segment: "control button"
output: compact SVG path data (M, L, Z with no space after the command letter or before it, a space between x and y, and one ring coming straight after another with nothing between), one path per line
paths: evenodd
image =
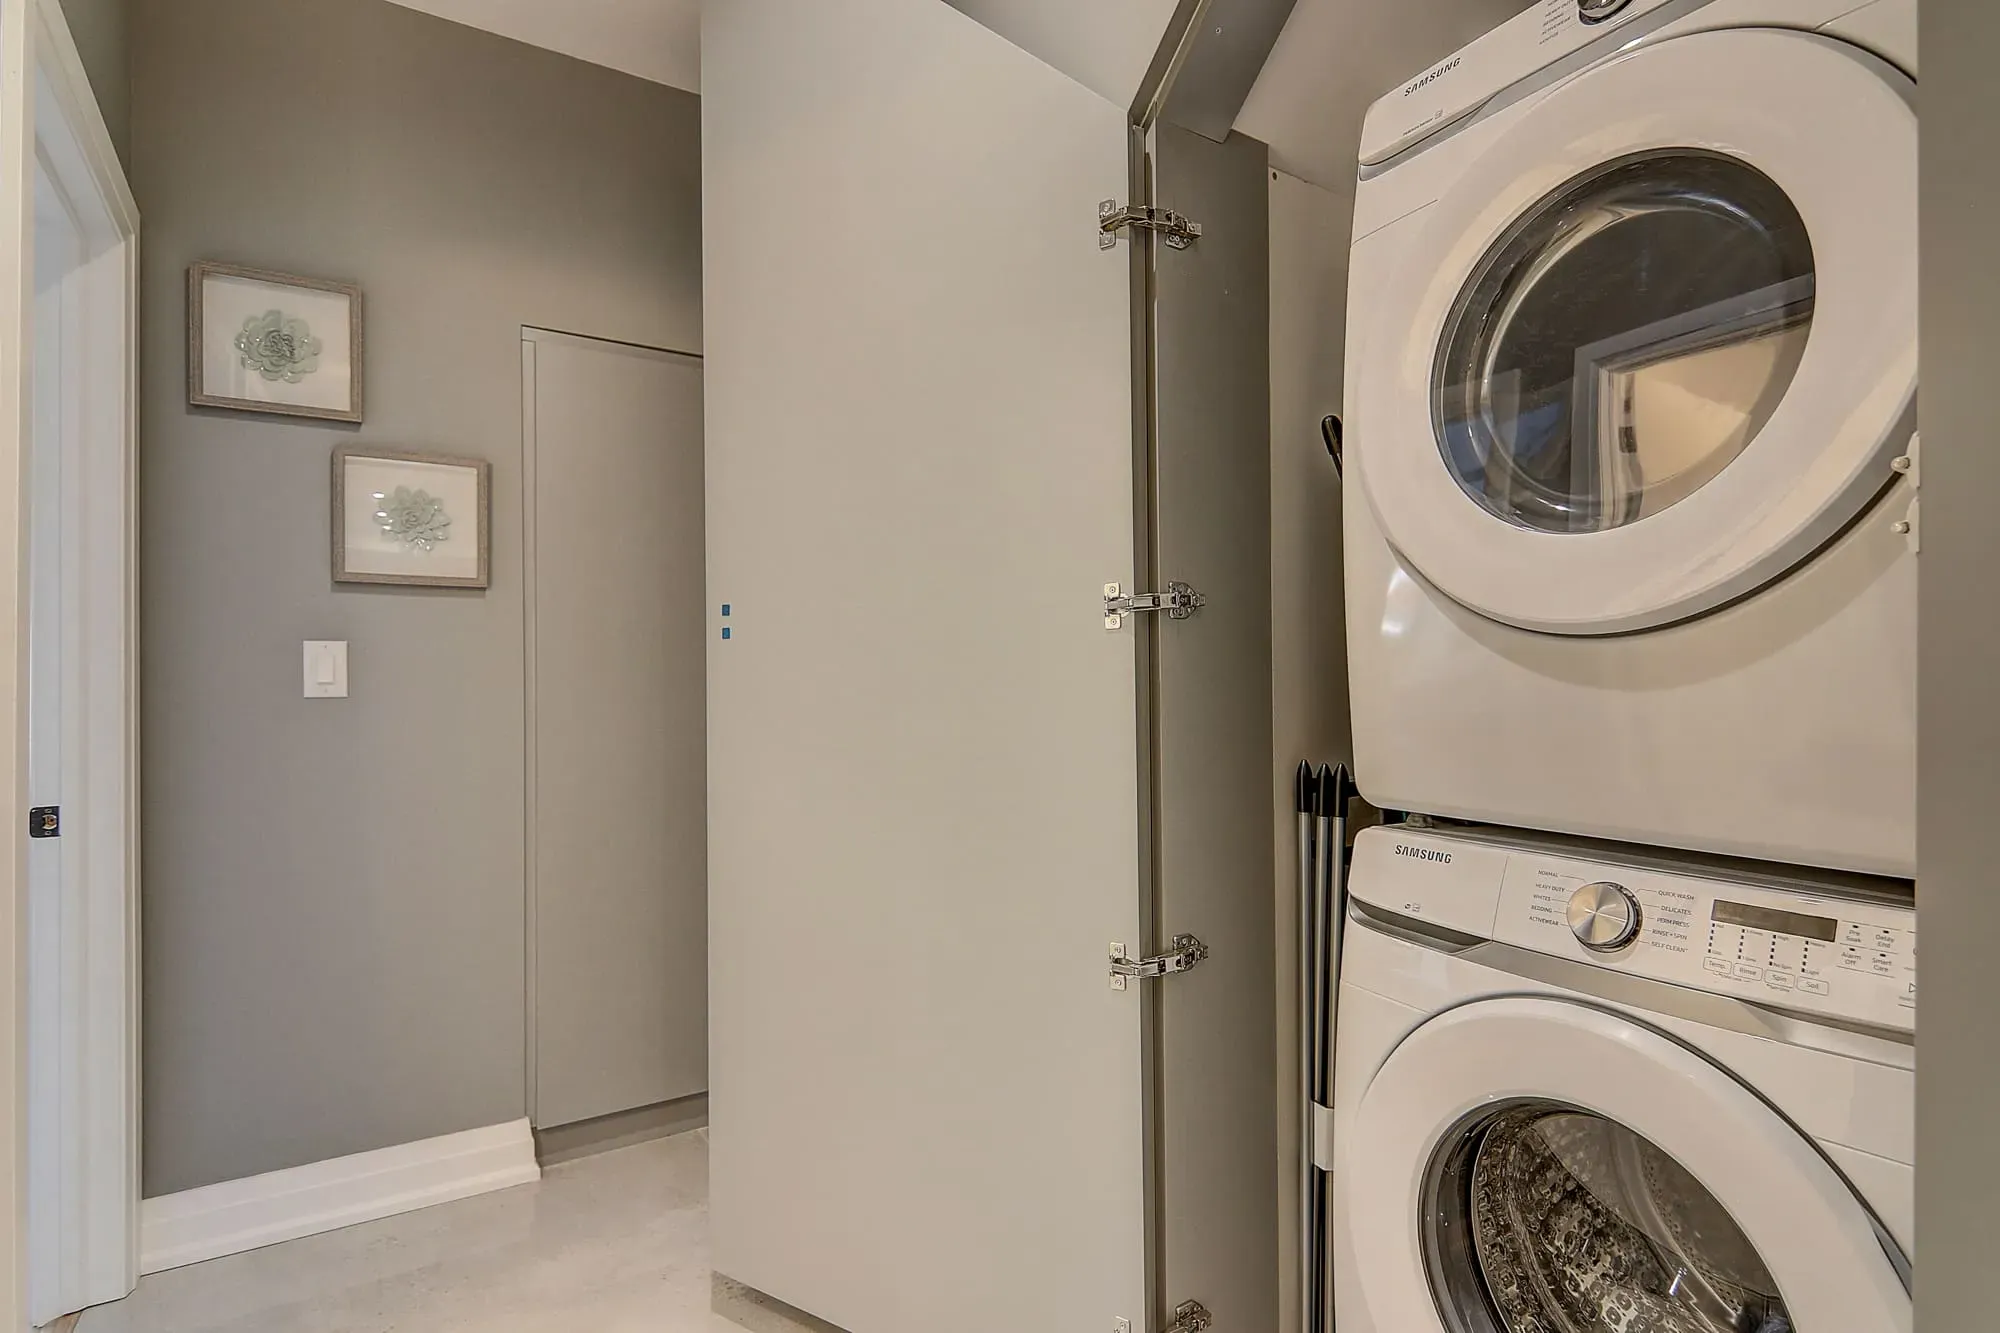
M1578 7L1581 20L1587 24L1602 23L1615 16L1629 6L1632 0L1578 0Z
M1566 911L1566 919L1575 938L1588 949L1599 952L1611 952L1626 946L1637 936L1642 922L1642 914L1636 898L1623 886L1606 881L1586 884L1572 892Z
M1850 946L1842 948L1838 964L1845 969L1864 970L1868 967L1869 958L1868 953L1862 949Z
M1844 945L1860 946L1866 942L1867 936L1862 926L1857 923L1849 923L1842 926L1839 942Z
M1703 967L1709 972L1721 976L1728 976L1730 972L1730 966L1726 959L1714 956L1709 956L1704 959Z
M1906 983L1903 993L1898 998L1900 1003L1906 1006L1914 1007L1916 1000L1916 982L1912 980Z
M1739 962L1732 967L1732 975L1740 980L1753 981L1761 979L1764 974L1763 969L1751 964Z
M1772 971L1765 978L1767 986L1779 990L1792 990L1795 984L1795 979L1789 974L1777 971Z
M1829 985L1825 980L1813 978L1802 978L1798 988L1804 993L1823 997L1829 993Z
M1896 931L1882 930L1876 933L1873 940L1873 946L1876 950L1885 951L1893 951L1899 946Z
M1898 961L1892 953L1879 952L1872 955L1870 969L1875 975L1892 976L1902 969L1898 966Z

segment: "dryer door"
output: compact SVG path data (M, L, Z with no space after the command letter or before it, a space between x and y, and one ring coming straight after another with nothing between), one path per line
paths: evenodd
M1363 1300L1377 1329L1461 1333L1803 1333L1839 1329L1910 1330L1914 1321L1901 1258L1854 1193L1818 1149L1743 1084L1670 1037L1621 1015L1565 1000L1512 997L1473 1003L1433 1018L1398 1045L1363 1095L1351 1123L1346 1216Z
M1737 29L1662 39L1600 64L1556 87L1506 128L1412 226L1419 229L1363 346L1354 444L1366 490L1388 539L1422 576L1477 613L1530 630L1585 635L1627 632L1684 620L1751 591L1808 557L1884 488L1913 425L1917 367L1917 124L1909 80L1866 52L1807 32Z

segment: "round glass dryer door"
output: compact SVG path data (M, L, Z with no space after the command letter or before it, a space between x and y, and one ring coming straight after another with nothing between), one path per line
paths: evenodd
M1808 558L1888 487L1913 429L1917 377L1916 120L1909 80L1867 52L1810 33L1741 28L1654 39L1558 84L1526 107L1460 133L1488 135L1434 205L1395 225L1413 229L1361 341L1349 459L1389 543L1429 583L1477 613L1526 629L1577 635L1627 633L1685 620L1753 591Z
M1770 178L1738 159L1692 151L1640 155L1588 174L1540 202L1491 249L1465 286L1448 319L1434 371L1434 426L1443 462L1468 496L1498 518L1530 530L1557 533L1596 532L1637 522L1692 495L1744 451L1789 389L1807 344L1816 297L1808 229L1789 199Z
M1867 1207L1811 1140L1735 1077L1682 1042L1627 1015L1565 998L1505 996L1468 1002L1431 1018L1404 1037L1369 1080L1344 1130L1336 1231L1347 1238L1356 1294L1375 1328L1403 1333L1836 1333L1856 1329L1909 1333L1914 1321L1903 1256Z

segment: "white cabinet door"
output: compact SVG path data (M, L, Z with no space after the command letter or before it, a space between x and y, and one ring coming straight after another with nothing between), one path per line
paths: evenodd
M1101 585L1132 582L1133 425L1127 250L1097 248L1095 206L1126 188L1124 112L936 0L711 0L703 24L709 622L713 1231L717 1270L857 1333L1143 1328L1146 1318L1145 1144L1140 991L1113 992L1104 965L1107 942L1140 940L1134 628L1104 629Z

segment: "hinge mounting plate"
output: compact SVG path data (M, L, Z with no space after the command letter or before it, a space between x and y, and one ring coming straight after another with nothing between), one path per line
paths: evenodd
M1164 1333L1203 1333L1212 1326L1213 1318L1209 1311L1197 1301L1189 1300L1182 1303L1176 1308L1173 1321Z
M1173 937L1169 951L1163 954L1141 959L1130 957L1122 941L1109 944L1109 965L1111 989L1124 992L1131 979L1155 979L1182 972L1190 971L1209 956L1209 947L1192 934L1180 934Z
M1104 624L1107 631L1122 628L1124 615L1149 612L1164 613L1169 619L1184 620L1205 604L1205 597L1185 582L1171 582L1164 593L1124 594L1119 583L1104 584Z
M1157 232L1171 249L1184 250L1203 234L1202 225L1175 210L1143 205L1120 206L1114 199L1100 202L1098 218L1100 249L1110 249L1116 246L1118 233L1128 228Z

